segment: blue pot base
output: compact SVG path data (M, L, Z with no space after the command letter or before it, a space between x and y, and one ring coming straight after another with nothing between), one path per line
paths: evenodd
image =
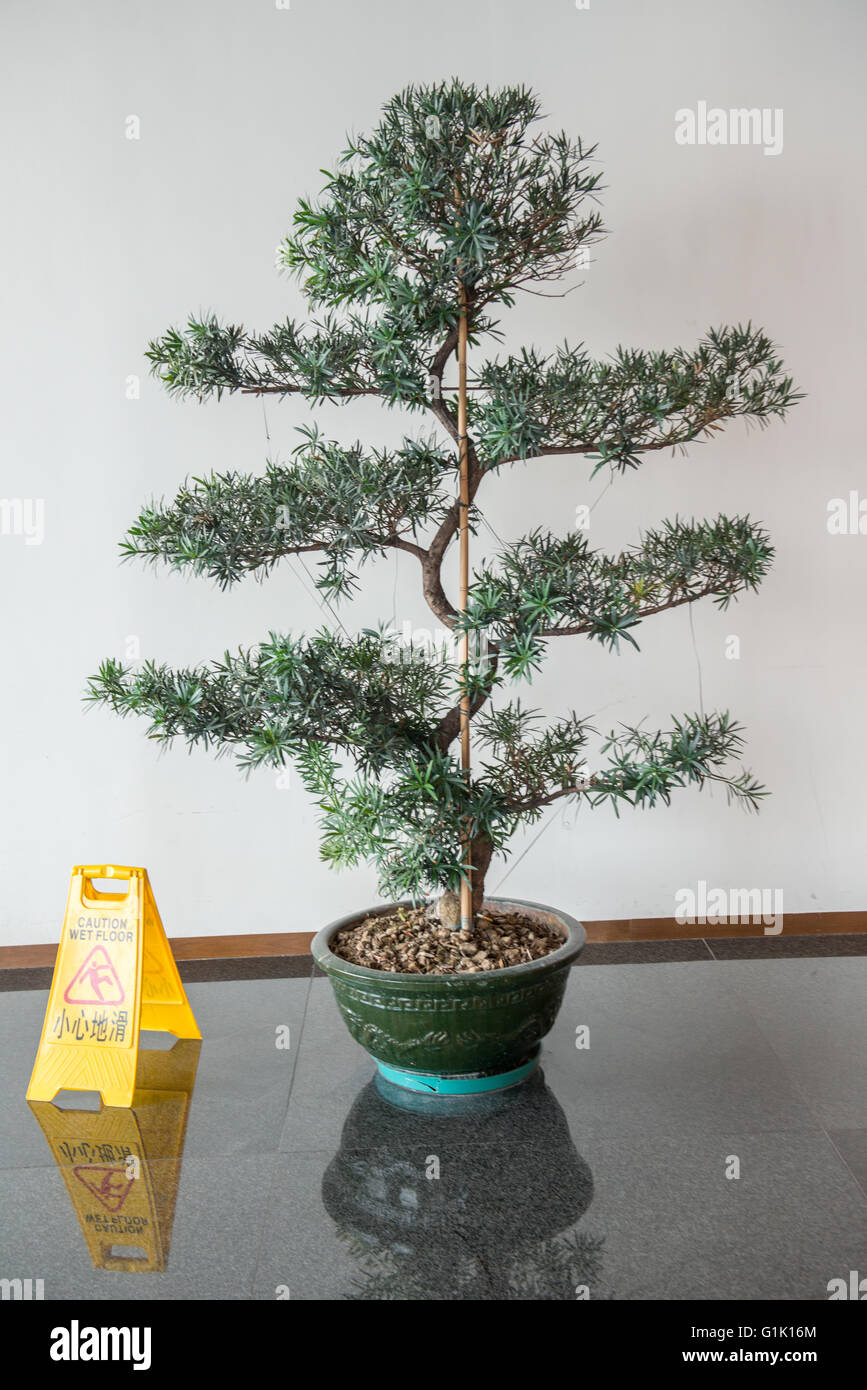
M436 1095L463 1095L485 1093L502 1089L518 1084L531 1075L538 1065L540 1050L538 1047L532 1057L518 1067L506 1072L494 1075L458 1076L441 1076L434 1074L402 1070L373 1058L382 1076L390 1083L413 1091Z

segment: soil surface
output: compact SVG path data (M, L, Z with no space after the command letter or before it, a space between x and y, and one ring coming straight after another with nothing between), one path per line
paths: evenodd
M543 957L562 946L565 938L557 929L515 914L490 911L476 916L477 926L471 933L444 926L427 908L396 909L393 913L367 917L357 925L341 930L331 942L332 953L349 962L394 973L445 974L476 973L519 964Z

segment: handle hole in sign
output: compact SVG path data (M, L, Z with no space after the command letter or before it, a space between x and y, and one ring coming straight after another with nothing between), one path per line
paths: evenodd
M164 1031L142 1029L139 1035L139 1050L148 1050L166 1052L172 1050L178 1041L177 1035Z
M84 1111L99 1112L102 1108L101 1092L97 1091L62 1089L56 1094L52 1103L59 1109L71 1111Z
M112 1245L109 1250L109 1257L117 1259L138 1260L147 1260L147 1252L140 1247L129 1245Z
M122 879L93 877L84 879L83 896L95 902L123 902L127 897L130 890L130 879Z

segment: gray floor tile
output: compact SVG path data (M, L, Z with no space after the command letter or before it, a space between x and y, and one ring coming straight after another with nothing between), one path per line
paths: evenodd
M667 1139L653 1135L631 1147L589 1140L583 1151L594 1174L595 1192L591 1224L606 1240L601 1292L614 1299L827 1300L829 1281L864 1266L867 1253L867 1201L847 1169L823 1134L731 1134L725 1136ZM740 1178L726 1178L732 1157L740 1161Z
M668 1138L657 1134L635 1134L629 1143L596 1136L579 1151L572 1143L556 1095L548 1091L549 1123L537 1144L510 1143L507 1128L487 1145L464 1144L461 1121L451 1141L432 1131L430 1117L407 1114L383 1127L381 1099L369 1084L355 1103L337 1152L281 1154L253 1294L267 1299L283 1284L299 1299L532 1299L570 1301L577 1299L752 1300L826 1299L829 1281L863 1266L867 1240L867 1201L823 1134L774 1134ZM725 1177L734 1157L740 1162L739 1178Z
M829 1138L860 1185L867 1196L867 1128L856 1130L829 1130Z
M43 1278L45 1299L249 1299L274 1167L274 1156L243 1155L210 1159L185 1156L182 1166L165 1272L127 1272L94 1267L75 1208L57 1167L0 1171L0 1202L3 1211L2 1270L5 1278ZM159 1184L159 1165L151 1165L150 1178Z
M335 1150L280 1154L254 1296L272 1298L277 1285L287 1284L297 1299L424 1299L575 1298L574 1282L598 1277L599 1240L575 1228L594 1199L592 1174L572 1143L564 1113L539 1072L529 1084L508 1095L461 1102L459 1110L427 1097L402 1097L397 1109L394 1089L372 1080L356 1095Z
M721 974L733 994L752 1013L762 1033L821 1123L829 1129L867 1128L867 958L792 959L778 962L762 961L720 963Z
M329 981L325 978L312 979L309 999L287 1115L280 1143L281 1150L321 1149L337 1144L348 1111L360 1089L373 1075L376 1069L366 1052L352 1039L340 1017Z
M720 974L730 966L699 963L600 967L572 973L561 1013L543 1048L545 1071L572 1119L576 1141L597 1130L679 1133L781 1130L807 1131L817 1128L816 1119L796 1091L749 1009L727 988ZM578 1028L589 1029L589 1048L577 1049Z
M687 939L678 941L667 940L595 942L588 942L575 965L581 967L609 964L660 963L695 961L711 961L713 957L707 942L702 939Z
M56 1159L23 1098L41 1025L46 993L25 991L0 995L0 1040L8 1064L0 1108L0 1277L44 1278L47 1298L231 1298L355 1299L574 1300L585 1288L591 1300L824 1300L830 1280L867 1270L867 1123L864 1118L867 963L857 959L704 961L600 966L572 971L561 1016L544 1045L542 1066L525 1086L487 1097L448 1100L399 1091L383 1082L342 1024L327 979L274 979L190 984L191 1001L205 1036L190 1110L167 1270L152 1274L94 1269L64 1174L100 1190L107 1211L118 1201L113 1170L99 1188L102 1153L81 1164L78 1143L103 1134L76 1118L76 1152ZM141 1132L156 1144L179 1128L169 1101L150 1101ZM147 1172L167 1180L172 1167L161 1157ZM276 1048L276 1029L289 1026L291 1049ZM579 1028L589 1028L589 1050L574 1046ZM724 1166L736 1156L741 1177L728 1180ZM109 1137L118 1112L103 1112Z
M275 1150L284 1123L310 982L307 978L189 984L187 993L203 1038L185 1145L186 1153L213 1155ZM4 1059L5 1102L0 1107L0 1167L51 1164L51 1155L24 1099L40 1036L48 992L38 991L0 995L0 1045ZM276 1047L278 1025L289 1027L289 1049Z
M767 959L780 960L789 957L813 958L830 957L850 957L867 955L867 933L835 933L826 935L816 934L801 936L789 936L785 930L781 935L735 938L708 938L707 945L714 958L720 960L751 959Z
M187 991L204 1039L189 1122L186 1151L213 1155L268 1151L276 1148L285 1119L294 1070L297 1063L310 979L278 979L270 980L191 984ZM278 1029L288 1028L289 1047L277 1047Z

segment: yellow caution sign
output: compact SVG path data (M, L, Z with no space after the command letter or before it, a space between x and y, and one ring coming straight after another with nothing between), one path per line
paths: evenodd
M99 1112L63 1110L44 1100L28 1102L45 1136L70 1197L95 1268L130 1273L161 1272L167 1267L185 1137L201 1042L190 1040L177 1042L169 1052L142 1050L132 1108L104 1108Z
M73 869L63 929L40 1044L26 1099L51 1102L60 1089L99 1091L106 1106L131 1106L134 1093L140 1029L167 1031L180 1038L202 1038L188 1002L162 924L145 869L112 865L78 866ZM98 890L93 880L117 880L118 892Z

